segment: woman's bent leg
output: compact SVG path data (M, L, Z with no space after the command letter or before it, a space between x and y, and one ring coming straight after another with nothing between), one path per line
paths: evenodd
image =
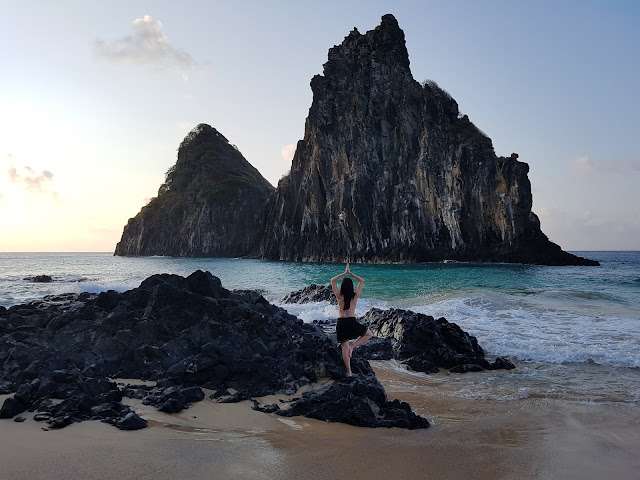
M354 342L351 346L351 350L354 350L356 347L361 345L365 343L373 336L371 331L368 328L367 331Z

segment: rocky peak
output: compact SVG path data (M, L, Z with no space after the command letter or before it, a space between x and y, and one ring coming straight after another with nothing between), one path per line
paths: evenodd
M167 171L165 183L160 187L157 198L152 199L135 218L130 219L116 248L115 255L227 256L237 256L245 254L252 248L255 238L257 217L273 188L227 139L213 127L199 123L180 144L176 163Z
M267 203L263 217L263 238L257 255L266 258L305 261L434 261L446 259L560 264L589 262L564 252L541 232L538 219L531 211L532 200L527 165L513 157L496 157L491 140L464 115L460 115L457 102L434 82L417 83L411 74L404 35L393 15L384 15L378 27L362 35L355 28L341 44L330 49L323 73L312 78L313 101L306 122L304 139L298 143L291 170Z
M404 33L399 27L397 21L393 15L385 15L380 25L373 30L363 35L355 27L344 40L342 44L329 49L328 60L324 65L324 76L328 78L333 77L338 80L343 80L343 74L359 66L378 64L384 65L388 68L402 68L408 72L409 66L409 59L406 47Z
M234 197L240 187L266 187L266 182L259 173L225 137L214 128L205 124L198 124L185 138L179 146L176 164L167 171L165 183L160 187L159 193L174 191L199 196L209 203L214 204L228 204Z

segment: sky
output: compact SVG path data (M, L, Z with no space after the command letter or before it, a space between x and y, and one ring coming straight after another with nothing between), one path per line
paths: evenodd
M287 1L172 1L0 0L0 252L113 251L125 224L156 194L168 168L175 164L178 144L200 122L216 127L273 185L289 170L296 142L303 138L305 121L312 99L310 79L321 72L330 47L339 44L355 26L362 33L377 27L383 14L392 13L404 31L413 75L417 81L432 79L453 96L464 114L492 139L497 155L508 156L514 151L530 168L534 212L539 216L543 233L566 250L640 250L640 1L561 0L528 2L491 0L411 1L348 0L315 2Z

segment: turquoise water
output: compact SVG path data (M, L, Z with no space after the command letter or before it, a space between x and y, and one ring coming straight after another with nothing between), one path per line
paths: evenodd
M469 396L481 395L507 399L538 395L588 401L640 402L640 252L574 252L601 261L601 267L552 267L521 265L448 263L416 264L352 265L352 270L366 280L357 313L361 315L372 306L407 308L458 323L463 329L476 336L489 356L506 356L516 361L519 367L512 375L499 374L500 381L489 375L463 376L447 382L447 388L458 385L453 394ZM283 295L312 283L328 284L330 277L344 271L344 265L264 261L241 259L205 259L154 257L133 258L115 257L108 253L55 253L35 254L0 253L0 305L8 306L41 298L45 295L69 292L116 290L122 291L138 286L142 280L155 273L172 273L187 275L197 269L208 270L221 279L225 288L261 289L270 301L279 304ZM313 304L282 306L306 321L335 317L335 307L319 301ZM33 283L24 279L46 273L55 281L47 284Z

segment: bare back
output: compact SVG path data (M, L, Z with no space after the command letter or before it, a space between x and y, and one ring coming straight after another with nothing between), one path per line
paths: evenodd
M331 286L338 303L338 318L355 317L355 313L357 302L363 289L364 281L361 277L351 272L349 268L348 262L344 273L337 275L331 279ZM337 280L345 276L346 275L351 275L358 281L358 285L350 302L349 307L346 311L344 308L345 304L344 297L337 285Z
M351 299L349 308L345 310L344 307L345 302L343 294L336 295L338 303L338 318L355 317L355 313L357 302L359 295L357 295Z

